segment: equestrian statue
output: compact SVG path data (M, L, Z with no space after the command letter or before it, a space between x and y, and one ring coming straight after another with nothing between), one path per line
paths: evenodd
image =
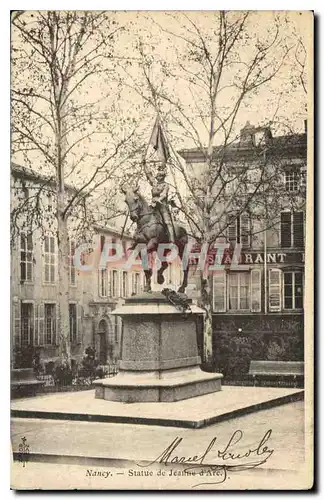
M168 199L168 186L165 181L166 173L166 164L159 165L155 174L150 171L145 161L143 163L146 176L151 185L152 200L150 205L141 194L138 187L134 188L122 188L129 211L130 219L138 225L134 235L134 242L130 248L130 250L134 249L137 244L146 244L147 248L147 253L151 254L156 251L160 243L172 243L176 245L178 249L178 254L181 260L188 240L187 230L182 226L174 223L171 213L171 204ZM151 286L152 268L144 269L146 283L144 287L145 292L151 292ZM168 266L168 262L161 262L161 266L157 274L157 280L159 284L163 284L164 280L163 273ZM188 272L188 266L183 272L183 280L178 292L184 293L187 286ZM172 250L166 249L164 255L165 257Z

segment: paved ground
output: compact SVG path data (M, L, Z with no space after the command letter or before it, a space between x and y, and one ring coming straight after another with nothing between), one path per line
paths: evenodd
M311 486L310 481L306 482L304 474L307 472L304 461L304 402L295 402L212 425L201 429L178 429L166 427L108 423L58 421L12 418L12 449L17 452L22 437L26 437L32 454L31 459L41 460L41 463L27 462L24 468L20 462L15 462L12 467L12 486L27 488L36 484L39 488L124 489L177 489L190 488L202 482L207 483L201 488L231 489L239 487L246 489L261 488L298 488ZM233 433L241 430L243 434L239 442L237 433L228 450L241 455L248 453L249 458L236 458L236 463L248 460L252 457L268 457L267 461L256 468L247 470L227 471L225 481L218 484L224 477L224 470L218 471L221 477L195 477L183 472L183 467L172 467L163 464L141 467L137 464L145 465L159 457L168 446L177 438L183 439L169 457L202 455L215 436L216 440L204 463L219 463L218 450L224 451ZM258 447L263 438L271 428L271 436ZM153 476L134 476L134 470L141 475L145 471ZM169 476L171 470L178 471L182 476ZM103 475L90 476L94 471ZM265 449L274 450L270 456ZM210 473L217 474L209 467ZM228 457L226 463L232 462Z
M21 399L13 401L11 405L14 417L32 418L37 416L44 418L53 418L53 412L58 419L88 420L90 414L93 421L99 421L161 425L184 427L199 427L245 413L253 409L274 406L280 402L286 402L292 398L303 397L303 390L287 388L255 387L224 386L220 392L213 393L172 403L128 403L112 402L94 398L94 391L86 391L70 393L43 395L38 397Z

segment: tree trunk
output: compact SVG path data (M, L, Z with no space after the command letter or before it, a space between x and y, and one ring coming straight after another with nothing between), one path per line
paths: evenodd
M205 271L201 271L200 280L201 295L200 300L200 306L205 312L204 317L203 340L203 358L202 363L204 368L209 370L212 369L213 357L213 338L212 315L212 297L209 277L207 275Z
M71 364L71 357L69 331L70 331L69 322L69 244L68 239L67 220L63 215L62 208L64 211L64 193L59 193L58 199L59 211L57 220L58 228L57 234L58 236L58 272L59 316L59 329L58 333L59 339L59 346L60 356L62 363L66 363L70 368Z
M64 104L66 96L67 90L66 84L64 84L61 92L56 91L56 95L61 95L61 99L57 108L57 133L56 137L57 155L57 228L58 254L58 277L59 281L58 285L59 301L59 349L61 362L71 367L70 331L69 314L69 245L67 221L68 215L65 211L66 202L65 187L65 155L67 143L66 142L66 112Z

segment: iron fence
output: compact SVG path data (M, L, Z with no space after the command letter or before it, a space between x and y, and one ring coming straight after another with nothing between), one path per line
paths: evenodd
M91 375L87 376L81 373L77 373L72 376L72 381L68 380L61 379L60 381L56 380L53 374L40 374L36 375L37 380L44 383L37 390L37 394L44 393L67 392L81 391L85 390L89 390L94 389L93 382L101 378L115 377L118 373L119 369L117 364L111 364L109 365L104 365L102 368L102 376L98 376Z
M256 377L255 379L250 375L244 375L236 377L224 377L222 380L222 385L226 386L244 386L267 387L271 387L294 388L304 388L304 382L303 377L299 377L295 379L292 377L273 377L275 378L267 377Z

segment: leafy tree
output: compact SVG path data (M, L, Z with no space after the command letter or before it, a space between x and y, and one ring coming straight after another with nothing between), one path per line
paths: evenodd
M62 361L70 365L69 324L68 298L69 228L73 227L81 234L95 222L101 223L118 214L116 199L116 185L122 181L126 168L134 173L136 155L140 149L140 130L129 103L130 116L121 113L119 106L122 88L119 82L113 77L116 62L115 49L125 28L117 22L115 14L98 11L91 12L65 11L15 11L12 17L12 156L15 161L23 164L28 174L31 165L40 175L40 182L30 191L17 185L18 194L12 212L12 229L14 237L25 225L29 228L48 228L57 233L59 266L58 293L60 320L59 340ZM44 201L50 195L54 196L55 215L48 213Z
M136 71L126 66L121 68L125 75L125 84L150 105L153 112L159 114L172 156L169 166L169 181L173 189L177 208L190 229L191 234L200 244L209 248L222 237L226 239L226 232L238 215L248 212L261 222L256 231L262 231L276 225L283 201L290 207L300 207L304 201L304 192L291 195L282 192L282 178L286 151L295 144L290 124L284 123L280 114L282 102L292 104L297 95L292 92L292 83L298 74L304 84L305 59L301 59L297 69L292 63L296 40L290 26L293 22L286 13L268 13L263 16L250 12L221 12L165 14L167 20L152 14L146 16L151 28L139 36L135 43L138 56ZM207 362L212 356L212 294L210 277L206 268L200 272L200 304L205 309L204 352ZM239 130L248 117L257 114L259 106L261 126L255 128L247 123L244 132L240 137ZM183 159L190 156L189 148L195 148L200 164L184 163ZM278 150L271 146L274 142L270 128L283 134ZM244 147L253 152L244 159ZM264 24L258 26L262 16ZM142 78L137 77L140 70Z

